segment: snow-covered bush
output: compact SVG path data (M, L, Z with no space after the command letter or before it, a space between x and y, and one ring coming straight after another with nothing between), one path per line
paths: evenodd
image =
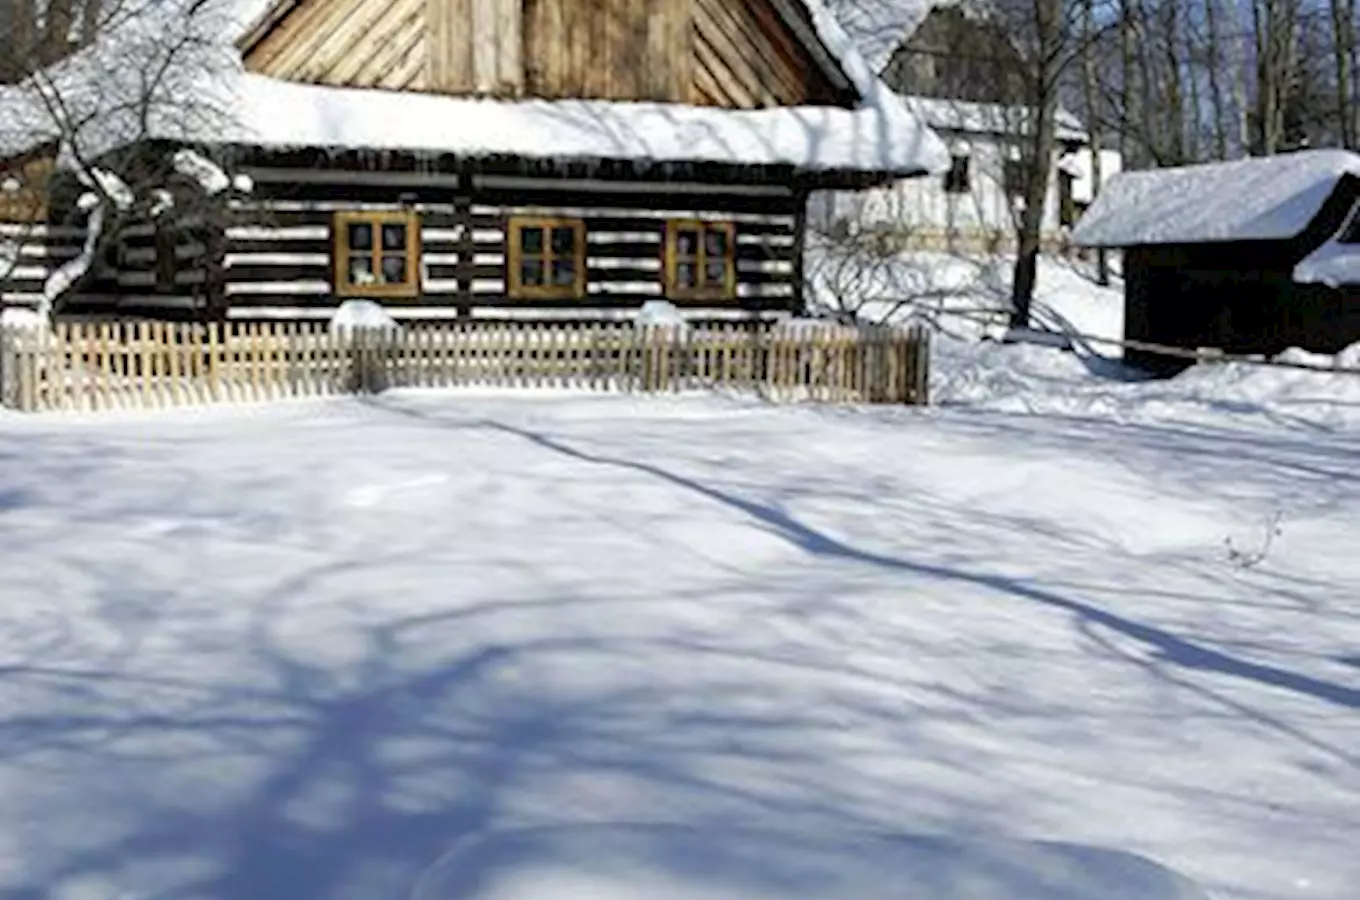
M341 304L329 322L329 329L332 334L352 339L359 338L356 351L351 353L352 366L347 389L354 392L378 392L388 387L387 364L390 354L390 343L382 338L399 332L399 325L382 306L372 300L348 300Z
M11 307L0 310L0 330L7 329L22 331L42 330L48 328L49 320L39 312L25 308Z
M53 63L50 42L35 28L30 40L16 33L5 47L0 66L18 74L17 82L0 86L0 158L11 158L34 152L45 155L41 182L23 185L23 189L50 196L73 182L83 187L80 210L89 216L87 245L78 259L51 275L45 287L44 311L56 313L67 296L77 291L92 265L134 222L171 217L210 222L217 217L233 180L214 163L192 150L182 150L164 159L164 142L189 142L228 126L234 115L230 97L218 88L224 73L240 69L239 55L221 39L243 12L236 0L169 0L163 3L87 4L72 12L70 54ZM175 181L195 182L185 189Z
M400 327L384 307L371 300L348 300L343 302L330 319L329 330L333 333L344 334L362 330L395 330Z
M683 332L689 329L689 323L679 309L672 303L662 300L648 300L639 310L635 319L635 324L639 327L664 327Z

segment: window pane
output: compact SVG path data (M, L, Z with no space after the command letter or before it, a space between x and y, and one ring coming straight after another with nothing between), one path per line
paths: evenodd
M535 259L526 259L522 261L521 272L521 283L525 286L544 286L545 280L544 261Z
M552 268L553 284L557 286L571 286L575 284L575 264L574 260L559 260L553 260Z
M726 262L722 259L710 259L706 262L706 280L709 285L714 286L721 286L725 284L726 280Z
M406 256L402 254L390 254L384 256L382 260L382 270L383 282L389 284L401 284L406 282Z
M365 223L349 223L348 228L348 245L351 250L358 251L365 251L373 249L373 228L371 224Z
M969 166L970 160L968 156L956 155L951 158L951 168L945 177L945 190L952 193L963 193L969 191Z
M681 288L692 288L696 286L695 280L696 268L692 263L682 263L677 266L677 285Z
M544 254L544 229L536 227L528 227L521 230L521 246L523 253L536 256Z
M728 237L726 230L710 230L705 233L705 246L707 255L721 257L725 257L727 253Z
M362 255L360 256L351 256L349 262L349 270L348 274L349 282L354 285L372 285L376 282L372 256Z
M566 227L554 227L552 231L552 247L554 254L561 255L572 254L576 241L576 232L574 228Z
M384 250L392 250L401 251L405 250L407 238L406 234L407 226L403 224L384 224L382 228L382 246Z
M678 233L676 242L677 254L683 257L694 257L698 255L699 241L698 232L687 230L683 230Z

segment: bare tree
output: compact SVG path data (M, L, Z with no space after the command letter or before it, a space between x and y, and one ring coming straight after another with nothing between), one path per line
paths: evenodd
M203 223L208 216L222 216L223 197L232 180L201 154L174 150L175 144L191 146L226 127L231 118L231 100L221 78L235 65L231 49L220 42L232 6L218 0L132 0L35 3L30 0L0 0L27 5L9 39L0 45L0 70L20 74L18 82L0 88L7 115L0 119L0 174L22 183L12 192L42 198L48 223L81 225L87 233L81 254L49 277L44 291L46 312L57 313L66 299L93 277L94 263L120 242L127 225L139 221ZM0 252L0 279L6 278L5 261L17 266L18 252ZM15 159L30 159L26 168L13 165ZM11 248L25 237L22 233L10 238ZM78 46L67 40L72 33L80 35Z
M1090 136L1092 196L1098 195L1103 186L1103 174L1102 155L1103 143L1097 108L1099 90L1096 37L1095 0L1082 0L1082 90ZM1097 282L1104 287L1111 283L1108 258L1105 248L1097 250Z
M903 252L902 228L888 229L862 206L843 209L836 217L810 217L806 277L812 311L845 324L861 323L880 324L908 319L925 322L937 330L948 331L953 323L995 317L1003 288L988 260L971 260L957 253L929 252Z
M1221 43L1219 0L1204 0L1206 39L1205 61L1209 93L1211 126L1213 137L1213 159L1222 160L1228 158L1228 110L1226 106L1222 82L1225 75L1223 69L1225 57L1222 52Z

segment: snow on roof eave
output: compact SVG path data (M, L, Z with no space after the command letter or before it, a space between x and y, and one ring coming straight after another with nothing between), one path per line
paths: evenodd
M1360 285L1360 244L1342 242L1341 236L1353 231L1357 220L1360 216L1360 202L1357 202L1338 230L1324 243L1296 265L1292 273L1293 281L1305 284L1320 284L1337 290L1344 285Z
M823 189L857 189L878 186L890 181L942 174L939 170L919 165L889 168L839 167L818 167L766 161L716 160L698 157L690 159L614 156L599 154L510 153L503 151L461 152L438 148L416 147L324 145L307 143L269 144L237 139L229 142L204 141L202 146L235 151L243 150L256 152L314 150L338 155L353 152L407 152L418 158L424 156L445 156L474 163L525 157L549 161L565 166L575 164L598 165L636 165L675 166L717 164L740 168L745 166L789 170L795 176L806 180L807 186Z
M883 72L899 49L907 43L936 8L956 8L967 18L976 20L984 17L986 3L973 0L825 0L834 10L839 22L855 44L857 50L874 72Z
M1333 238L1296 265L1292 273L1293 281L1304 284L1319 284L1335 289L1351 285L1360 285L1360 245L1342 244Z
M1156 245L1292 240L1307 229L1347 176L1360 179L1360 155L1344 150L1315 150L1227 162L1148 171L1124 172L1111 179L1076 226L1071 238L1078 246L1111 248Z
M780 107L756 110L732 110L665 103L591 100L497 100L304 84L240 71L222 82L235 120L206 134L186 135L167 122L173 133L149 135L169 139L268 147L312 147L442 153L466 157L518 156L528 158L731 164L746 166L785 166L803 174L905 177L948 170L950 156L942 140L898 103L877 103L852 109L828 106Z

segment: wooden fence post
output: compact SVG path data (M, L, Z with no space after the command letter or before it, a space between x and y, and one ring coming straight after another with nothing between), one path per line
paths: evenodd
M916 339L915 344L916 362L914 375L916 380L915 389L915 404L923 406L929 405L930 401L931 341L931 332L918 326L915 335Z
M17 399L14 394L16 355L14 345L13 330L0 323L0 407L8 406L12 407L17 406Z
M19 364L19 373L21 381L21 394L20 409L27 412L37 411L40 392L38 381L40 369L39 355L46 332L30 331L22 340Z

